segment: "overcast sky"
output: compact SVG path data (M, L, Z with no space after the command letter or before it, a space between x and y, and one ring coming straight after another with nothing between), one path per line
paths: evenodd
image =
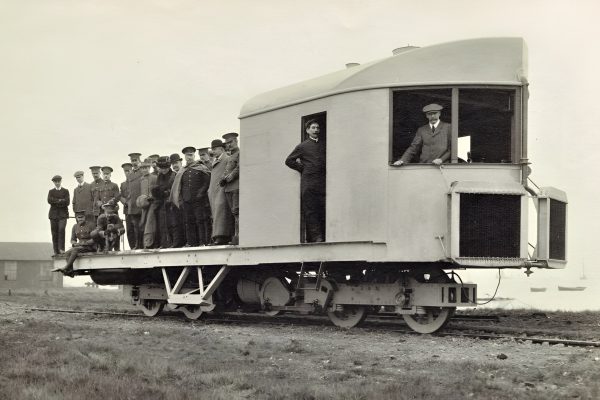
M89 182L89 166L95 164L119 167L131 152L170 154L187 145L206 146L227 131L239 131L238 113L244 101L262 92L345 68L345 62L366 62L391 55L392 49L406 45L425 46L443 42L477 37L518 36L525 38L529 49L529 142L534 181L539 185L550 185L566 190L569 196L569 256L575 265L584 259L592 270L600 236L600 221L597 164L600 139L597 126L600 113L600 56L598 50L600 3L596 1L436 1L312 1L70 0L0 0L0 132L2 145L4 193L0 196L0 241L51 241L46 199L54 173L64 176L64 186L71 190L74 185L73 171L83 169ZM124 178L119 168L113 180L120 183Z

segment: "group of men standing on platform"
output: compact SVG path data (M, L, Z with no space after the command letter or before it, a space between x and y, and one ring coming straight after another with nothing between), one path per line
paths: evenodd
M210 148L185 147L182 151L184 160L176 153L169 156L152 155L142 161L140 153L129 153L130 161L121 165L127 178L120 186L111 181L112 167L90 166L93 183L85 183L83 170L74 174L78 184L73 193L72 206L78 223L73 227L71 243L76 251L70 250L67 255L69 268L61 269L64 274L72 269L70 258L86 250L120 250L118 237L125 232L130 249L190 247L209 245L239 244L239 157L238 134L231 132L223 135L223 141L219 139L213 140ZM68 216L69 191L61 186L62 179L59 175L52 177L55 187L48 193L49 213L55 255L65 253L65 229ZM119 201L123 205L125 228L117 213ZM197 150L200 159L194 158Z

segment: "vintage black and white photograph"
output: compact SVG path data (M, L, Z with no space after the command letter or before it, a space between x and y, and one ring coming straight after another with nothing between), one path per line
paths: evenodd
M598 48L600 3L592 0L458 0L454 1L364 0L0 0L0 127L5 184L0 200L0 400L198 399L357 400L430 399L600 399L600 190L597 177L600 62Z

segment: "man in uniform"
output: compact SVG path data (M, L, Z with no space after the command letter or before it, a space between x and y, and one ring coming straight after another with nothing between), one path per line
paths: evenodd
M123 163L121 166L124 172L127 181L121 183L120 187L120 191L121 195L120 200L123 205L123 209L125 221L126 232L128 244L130 249L136 248L136 241L135 230L131 216L129 212L129 193L128 186L127 177L131 174L133 166L131 163Z
M117 205L120 198L120 193L119 186L115 183L111 181L111 175L113 170L110 166L105 166L101 168L103 178L103 182L97 186L97 190L94 197L95 204L98 208L102 209L104 204L111 202L112 204Z
M50 208L48 216L50 221L54 255L63 254L65 250L65 233L66 223L69 216L68 206L70 202L70 198L69 191L61 186L62 177L56 174L52 179L55 187L49 190L47 200L50 205Z
M93 201L92 190L91 185L84 181L84 171L77 171L73 174L78 184L78 186L74 189L73 194L72 206L75 213L82 211L85 215L88 220L93 221Z
M93 198L95 199L99 190L100 186L103 184L103 180L101 176L101 166L91 166L90 169L92 174L93 180L91 184L91 189ZM101 205L97 205L95 201L93 203L93 208L92 212L94 220L94 224L96 222L97 218L101 212Z
M198 151L199 157L199 161L204 165L210 170L212 170L212 161L209 154L209 150L208 146L203 148L199 148Z
M152 171L151 174L157 176L158 174L158 172L157 161L160 156L157 154L153 154L148 157L149 162L150 162L152 167Z
M207 192L210 181L210 171L201 163L195 160L195 156L196 148L189 146L181 150L185 158L186 164L176 175L171 191L171 202L182 209L185 228L186 242L186 247L194 247L208 244L210 240L210 232L208 232L207 220L210 216L206 212L208 199Z
M392 164L398 166L411 162L414 156L419 155L419 163L431 163L438 166L450 159L451 139L451 124L441 121L440 117L443 106L436 104L429 104L422 109L429 123L419 128L411 144L399 160Z
M226 153L224 148L224 144L220 139L212 140L211 147L215 155L215 158L211 175L209 191L209 197L212 214L213 227L212 234L213 244L218 245L228 244L231 240L234 229L234 220L225 195L224 187L220 185L221 180L224 175L225 170L229 157Z
M220 185L224 187L226 198L234 219L234 235L230 243L236 245L239 243L239 161L240 153L238 143L238 133L231 132L223 135L223 139L225 140L225 147L229 154L229 156L223 176L221 179Z
M92 252L96 251L94 241L91 236L91 234L95 227L92 221L86 220L86 215L84 211L78 211L75 213L76 223L72 228L71 241L72 248L65 253L67 261L65 267L52 269L52 271L55 272L59 271L68 276L73 276L73 264L78 255L82 253Z
M170 160L172 169L175 173L171 185L169 198L165 202L166 206L168 230L171 237L172 247L175 248L182 247L186 244L185 229L182 210L172 202L173 197L172 190L173 185L176 175L182 168L182 158L176 153L170 155Z
M286 159L285 164L289 167L301 173L301 188L302 210L304 217L306 229L306 238L307 242L323 242L325 239L325 188L326 166L325 144L323 140L319 140L320 126L316 120L310 120L305 123L305 128L308 138L297 146Z
M113 250L118 252L120 249L120 237L125 231L121 220L116 213L116 209L117 203L110 201L102 206L104 213L99 216L98 219L96 228L91 232L91 236L95 243L98 252L102 251L106 253Z
M145 249L149 249L155 247L156 243L156 215L155 217L156 206L153 205L154 199L152 196L152 191L156 184L157 176L150 173L151 161L148 157L140 166L142 176L140 178L140 194L136 201L137 206L141 208L142 212L140 223L140 231L142 235L142 247Z
M141 153L130 153L129 155L132 166L132 171L126 178L128 194L127 203L132 228L132 235L134 239L134 246L129 245L132 250L143 248L143 231L140 230L140 225L142 214L142 209L137 204L137 200L141 193L141 180L140 161Z

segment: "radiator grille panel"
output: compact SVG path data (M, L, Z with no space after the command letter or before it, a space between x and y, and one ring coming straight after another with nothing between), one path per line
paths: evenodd
M550 259L565 260L566 256L566 203L552 199L550 199L550 223L549 246L550 250L549 253Z
M520 257L521 203L521 196L515 195L481 194L474 194L460 193L460 242L459 249L460 257Z

